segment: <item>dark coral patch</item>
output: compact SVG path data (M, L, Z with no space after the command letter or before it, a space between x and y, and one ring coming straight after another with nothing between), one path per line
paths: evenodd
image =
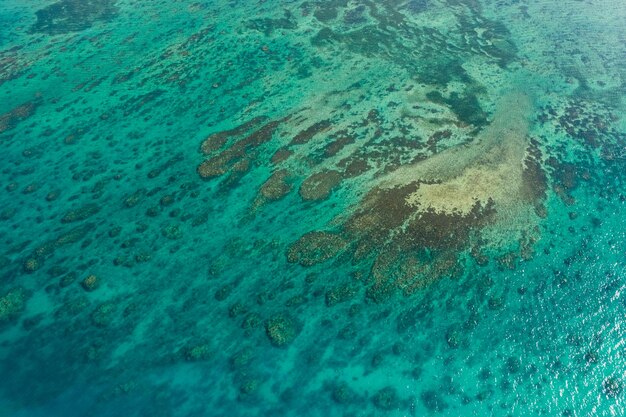
M279 29L288 30L292 30L297 28L297 21L294 16L289 10L285 10L282 18L274 18L276 19L268 18L254 19L247 22L245 25L251 29L257 30L263 33L267 36L271 35L274 31Z
M564 161L560 161L556 158L552 157L547 160L548 165L553 169L551 175L553 184L552 185L554 191L565 204L571 205L575 203L575 200L571 193L576 189L579 183L580 174L579 169L575 163Z
M269 121L264 126L245 137L236 141L229 147L225 149L218 154L204 161L197 169L198 174L203 178L207 179L220 176L232 169L236 171L247 171L248 167L246 161L251 151L261 145L271 140L274 133L282 121Z
M64 34L64 33L80 31L90 28L93 24L99 21L107 22L116 16L118 9L115 4L116 0L61 0L36 12L37 20L30 30L34 33L43 33L51 35Z
M260 190L260 194L266 199L271 201L275 201L281 199L287 194L288 194L292 187L286 180L289 175L288 171L284 170L280 170L273 173L267 181L261 186Z
M340 184L342 177L341 173L335 170L326 170L311 175L301 185L299 192L303 200L309 200L318 201L327 199L334 188L335 188Z
M265 325L266 333L272 344L277 347L283 347L293 342L293 340L297 337L301 330L301 325L297 320L287 313L278 313L267 320Z
M287 258L289 262L295 263L299 263L304 266L310 266L327 261L338 254L342 250L344 249L347 243L342 237L336 234L327 232L311 232L304 235L298 240L290 246L287 252Z
M419 181L408 184L391 188L376 187L361 201L361 207L345 221L339 235L322 232L312 232L305 235L292 245L288 253L289 260L307 266L328 260L346 248L355 261L373 260L368 282L369 286L366 292L366 298L377 303L384 302L398 290L407 295L444 276L455 277L463 273L457 254L471 247L471 236L492 221L495 211L491 202L483 206L478 201L468 213L437 212L431 209L423 210L408 203L407 198L420 187ZM333 303L337 297L331 293L330 299Z
M284 148L279 148L272 156L270 162L274 165L280 164L288 159L292 156L294 152L291 150Z
M310 141L314 136L323 132L329 129L332 125L329 120L323 120L318 122L317 122L305 129L300 132L292 139L291 144L294 145L301 145L306 143Z
M427 93L427 98L433 102L439 104L443 104L449 107L455 114L461 122L478 127L483 127L488 123L487 118L487 113L483 111L477 98L475 95L468 93L462 95L456 92L451 93L449 97L445 98L440 92L436 91Z
M18 123L26 119L31 116L34 112L38 104L39 103L35 101L31 101L23 104L6 113L0 115L0 133L7 131L16 127Z
M522 196L535 205L537 211L542 213L543 201L545 200L547 188L547 177L542 165L542 153L536 140L531 140L524 163L522 190L521 189Z
M354 143L356 139L355 136L346 132L340 132L332 138L333 140L327 144L324 148L323 152L325 157L331 157L336 155L345 147L349 145Z
M456 214L440 213L430 210L418 214L408 223L404 232L400 234L401 243L402 247L417 249L425 248L438 249L459 249L467 244L471 231L479 229L487 224L495 213L494 205L490 203L483 207L478 201L469 214Z
M10 322L17 318L24 309L28 296L27 292L23 288L19 287L11 290L4 294L0 298L0 325Z
M69 211L62 217L61 222L64 223L69 223L84 220L98 213L100 209L99 204L91 203L77 209Z
M208 136L201 144L200 151L206 155L218 150L225 145L229 138L243 135L267 120L267 117L256 117L245 123L232 129L227 130L214 133Z

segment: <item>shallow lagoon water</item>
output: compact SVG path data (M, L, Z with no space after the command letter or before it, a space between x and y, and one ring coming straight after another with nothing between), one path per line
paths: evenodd
M0 143L2 147L0 241L0 415L15 416L269 416L487 416L611 416L624 414L624 344L626 111L626 7L615 1L297 1L25 1L3 0L0 12Z

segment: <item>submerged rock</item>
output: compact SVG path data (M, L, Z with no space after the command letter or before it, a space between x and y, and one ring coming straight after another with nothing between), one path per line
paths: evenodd
M247 378L240 384L239 389L239 391L241 395L246 396L254 394L259 388L261 384L259 380L255 378Z
M258 327L261 323L261 316L256 313L249 313L244 319L242 322L241 327L244 329L249 329Z
M170 240L176 240L181 239L183 235L182 231L178 225L174 225L170 224L165 226L161 229L161 232L162 236Z
M462 341L462 333L458 325L452 325L446 333L446 342L450 348L457 348L461 345Z

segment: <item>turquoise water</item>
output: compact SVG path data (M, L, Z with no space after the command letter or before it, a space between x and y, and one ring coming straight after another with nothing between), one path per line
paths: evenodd
M0 9L0 374L0 416L617 416L625 414L626 202L626 6L614 0L556 2L492 0L158 1L1 0Z

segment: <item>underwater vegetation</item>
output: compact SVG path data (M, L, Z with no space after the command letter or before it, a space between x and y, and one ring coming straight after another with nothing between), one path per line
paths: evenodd
M546 415L611 416L624 414L623 299L625 280L626 69L626 9L613 0L544 2L474 0L182 1L6 1L0 12L0 199L0 359L0 409L10 416L263 416Z

